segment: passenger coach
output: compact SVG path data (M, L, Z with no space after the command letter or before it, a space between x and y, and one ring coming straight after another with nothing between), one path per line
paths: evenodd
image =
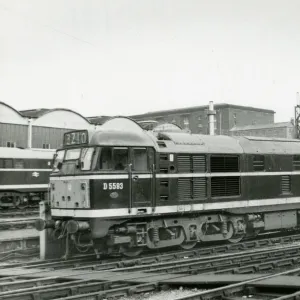
M39 201L48 199L48 193L49 177L52 170L52 163L55 150L24 149L14 148L0 147L0 208L18 207L24 205L34 204L37 205Z

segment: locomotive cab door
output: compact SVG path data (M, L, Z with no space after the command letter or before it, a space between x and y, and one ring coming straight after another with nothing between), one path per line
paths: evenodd
M155 172L154 163L155 156L154 153L154 149L150 148L142 147L135 147L131 149L131 166L129 169L130 195L129 212L133 208L137 208L137 213L143 214L147 212L147 207L153 207L154 193L155 186L154 181Z

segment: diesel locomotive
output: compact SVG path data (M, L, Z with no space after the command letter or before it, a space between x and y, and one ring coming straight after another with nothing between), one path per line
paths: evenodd
M92 132L84 131L67 132L64 136L63 148L58 149L54 163L54 169L50 177L50 192L51 220L46 221L39 219L36 224L37 230L52 229L54 236L66 239L68 245L72 243L81 249L91 248L101 253L121 253L128 256L138 255L145 249L161 249L173 246L179 246L184 249L191 249L198 243L213 241L227 241L235 243L246 237L251 237L263 232L286 230L298 230L300 222L300 140L248 137L213 136L188 133L171 124L154 126L151 130L145 130L133 120L122 117L116 117L108 121L97 131Z
M38 205L39 201L47 199L48 195L49 176L52 171L52 160L56 150L27 149L0 147L0 208L4 209L30 205L34 204Z

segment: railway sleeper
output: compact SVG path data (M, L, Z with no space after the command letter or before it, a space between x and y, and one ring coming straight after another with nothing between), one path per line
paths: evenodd
M59 284L52 285L51 287L40 287L24 290L22 291L18 290L14 293L10 293L0 294L0 299L9 299L22 300L33 299L37 300L42 299L55 299L59 297L65 297L72 296L80 294L91 293L100 291L113 290L118 290L122 288L129 286L123 282L109 282L86 280L77 280L71 282Z
M185 263L180 262L174 266L175 265L169 266L165 266L156 268L155 266L151 266L151 270L145 272L169 272L171 271L176 272L178 267L182 273L183 269L187 271L191 269L194 271L198 269L201 274L205 269L210 268L211 270L229 266L239 266L253 264L257 264L268 261L274 262L274 258L266 255L259 258L256 257L246 256L248 254L245 254L247 261L243 256L232 259L222 258L206 262L207 261L199 262L183 262ZM289 258L294 264L295 258ZM284 256L291 256L288 253Z
M87 294L81 293L75 296L71 296L63 298L60 299L62 300L75 299L82 299L86 300L87 298L90 299L101 300L127 296L131 296L135 294L149 292L162 289L161 288L161 286L157 283L149 283L145 284L141 284L133 286L131 285L125 287L112 290L102 291L90 292Z
M225 260L223 264L215 264L212 262L210 267L206 263L202 264L200 263L196 265L194 264L190 266L181 266L168 268L164 268L152 270L147 271L150 272L166 272L178 273L187 272L191 274L216 273L216 274L227 273L242 273L240 272L246 273L242 270L245 269L254 267L255 272L262 271L266 269L271 270L269 269L279 268L285 266L292 266L300 259L297 257L285 258L278 261L274 263L274 258L270 258L257 260L247 261L238 261L238 257L236 263L231 262ZM266 260L269 261L271 262L266 262ZM223 268L226 267L226 269Z
M4 292L13 291L17 289L20 289L37 287L49 285L57 283L57 279L56 277L54 278L35 279L23 280L16 281L10 282L0 283L0 293Z

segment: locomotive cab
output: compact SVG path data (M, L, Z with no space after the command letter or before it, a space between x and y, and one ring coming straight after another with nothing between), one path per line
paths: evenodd
M58 150L55 159L53 173L51 174L50 181L51 192L50 196L52 209L104 209L128 209L137 208L141 206L151 207L152 199L152 193L151 188L154 169L155 151L154 147L142 147L139 145L120 146L116 145L105 145L105 141L103 145L99 144L78 145ZM108 217L113 217L116 211L106 213ZM84 213L68 211L79 216ZM119 133L111 132L109 136L119 135Z
M98 243L97 248L107 248L107 244L112 244L112 249L120 251L120 245L127 245L132 241L127 238L124 244L124 239L113 237L113 241L107 241L108 230L121 231L126 231L127 227L122 228L121 224L127 221L133 215L141 216L152 213L152 209L155 205L154 201L155 177L155 152L153 141L143 134L129 132L117 130L109 130L91 133L84 131L67 132L64 137L64 147L58 150L54 158L53 171L50 177L50 201L52 220L48 225L43 222L38 223L37 229L41 230L48 226L56 231L55 236L60 236L64 232L73 236L78 247L81 242L76 242L76 238L83 234L90 239L89 245Z

